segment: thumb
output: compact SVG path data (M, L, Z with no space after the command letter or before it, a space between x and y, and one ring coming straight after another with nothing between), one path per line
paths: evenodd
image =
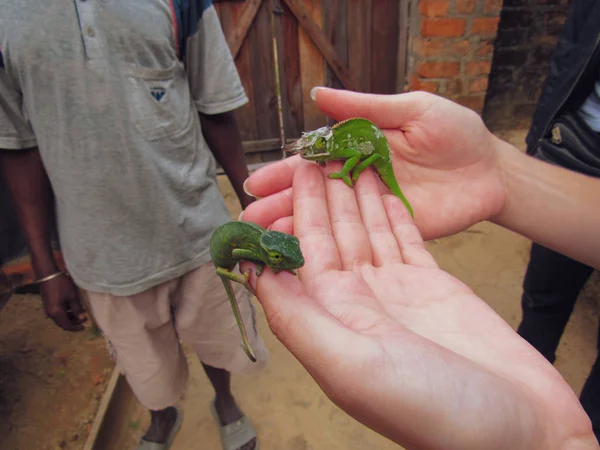
M336 120L342 120L357 117L369 119L381 128L402 128L405 124L415 120L428 109L437 98L435 95L423 92L413 92L391 95L370 94L320 87L316 87L311 91L311 95L322 112Z

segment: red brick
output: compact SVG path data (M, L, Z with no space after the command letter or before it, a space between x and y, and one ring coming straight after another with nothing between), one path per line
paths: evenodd
M421 0L419 3L419 10L422 15L426 17L442 17L448 15L449 5L449 0Z
M468 61L466 64L466 73L468 76L481 75L486 75L490 73L491 67L491 61L488 60L484 61Z
M454 101L458 103L479 113L483 110L483 108L485 101L485 95L480 94L475 96L461 96L454 99Z
M471 27L471 33L476 34L488 35L492 35L496 34L499 18L478 17L474 18Z
M410 83L410 91L424 91L432 93L437 93L439 90L439 81L425 81L420 78L416 76L412 76Z
M425 37L455 37L462 36L466 29L466 19L450 18L446 18L444 19L424 19L421 28L421 34Z
M475 48L474 52L475 56L481 57L490 56L493 54L494 47L493 42L494 41L488 40L481 40L483 41L479 42Z
M462 95L464 90L464 85L463 81L459 78L453 78L455 79L451 79L447 82L445 94L448 96L453 96Z
M424 78L444 78L453 77L458 75L460 70L460 62L434 61L430 62L425 62L421 63L418 67L417 73Z
M470 41L466 40L462 40L449 43L447 52L448 56L453 56L462 57L466 56L470 53L471 45Z
M469 84L469 92L472 93L479 93L486 92L488 87L488 77L482 77L472 80Z
M417 56L424 57L434 57L443 55L444 46L445 42L441 40L434 41L430 40L426 40L418 38L414 40L414 50Z
M484 0L483 9L484 13L498 13L501 11L503 4L503 0Z
M477 0L456 0L456 12L459 14L472 14L475 10L477 2Z

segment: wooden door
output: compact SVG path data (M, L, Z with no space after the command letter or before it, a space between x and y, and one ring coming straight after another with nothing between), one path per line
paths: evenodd
M328 86L362 92L387 93L402 92L405 82L408 0L222 0L214 2L250 102L238 110L236 114L249 164L254 165L283 157L280 148L282 143L299 137L302 132L330 123L310 98L310 90L315 86Z

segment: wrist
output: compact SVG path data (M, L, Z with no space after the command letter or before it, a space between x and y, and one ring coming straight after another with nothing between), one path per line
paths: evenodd
M54 257L50 243L33 243L28 246L31 259L32 267L35 274L36 278L43 278L59 272L61 270Z
M519 172L527 161L527 156L511 145L501 139L494 136L494 152L496 155L496 164L502 192L501 196L501 200L498 211L490 217L490 221L498 225L507 226L511 223L512 207L512 200L515 193L515 185L518 184Z

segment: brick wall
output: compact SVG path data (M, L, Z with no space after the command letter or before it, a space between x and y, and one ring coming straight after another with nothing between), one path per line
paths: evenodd
M418 11L413 12L409 50L409 71L408 90L423 90L435 93L454 100L479 112L483 109L492 62L495 40L502 0L419 0Z
M568 13L570 0L504 0L495 46L487 96L483 116L489 128L496 130L519 128L528 128L544 80L549 66L549 62L557 39Z

